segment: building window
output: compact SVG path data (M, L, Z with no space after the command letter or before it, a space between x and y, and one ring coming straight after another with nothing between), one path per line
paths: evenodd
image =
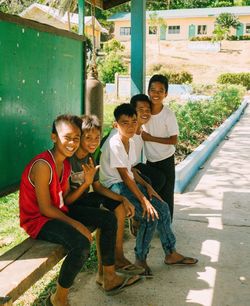
M156 35L157 33L157 26L149 26L149 34L152 35Z
M249 34L250 34L250 23L246 24L246 33Z
M120 36L130 36L131 34L131 27L120 27Z
M198 25L197 32L198 35L206 35L207 33L207 25Z
M168 34L179 34L180 32L180 26L168 26Z

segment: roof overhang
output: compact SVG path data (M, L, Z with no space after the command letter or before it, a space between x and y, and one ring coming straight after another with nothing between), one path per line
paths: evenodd
M129 0L86 0L86 2L87 2L91 4L91 3L95 2L95 6L104 10L109 9L111 8L127 2L129 2Z

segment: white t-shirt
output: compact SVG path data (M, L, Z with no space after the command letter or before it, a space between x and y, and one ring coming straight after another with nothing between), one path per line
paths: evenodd
M116 183L123 182L123 181L117 169L118 168L127 168L130 178L135 179L131 170L132 164L134 164L136 160L135 147L134 141L131 138L129 141L129 152L128 155L118 133L117 133L105 142L102 148L102 152L100 160L100 164L99 177L100 181L104 186L108 188Z
M150 120L142 128L151 135L157 137L168 137L179 134L179 130L178 125L175 114L171 111L168 107L164 106L160 113L151 116ZM145 141L145 154L148 161L155 162L160 161L165 159L173 155L175 151L175 146L173 145L162 144L155 142Z
M144 163L146 162L146 158L145 156L143 146L144 148L144 142L141 135L135 134L132 138L135 144L136 161L135 162L133 165L134 166L140 163Z

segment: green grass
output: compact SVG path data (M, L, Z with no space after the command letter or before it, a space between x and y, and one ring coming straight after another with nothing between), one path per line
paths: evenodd
M20 228L19 224L19 220L18 197L18 192L16 192L0 198L0 218L1 222L0 235L0 255L4 253L11 248L22 241L27 237L27 234Z
M113 112L115 108L118 104L105 104L104 110L104 114L103 131L103 135L105 135L109 132L112 127L112 124L114 120L113 113Z

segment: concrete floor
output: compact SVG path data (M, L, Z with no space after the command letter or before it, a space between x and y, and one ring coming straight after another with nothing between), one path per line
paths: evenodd
M177 238L177 250L186 255L198 257L200 262L194 267L170 267L163 264L164 255L158 237L154 238L148 259L155 276L150 280L144 280L139 284L124 291L118 295L111 297L106 296L95 286L95 274L80 273L70 294L70 301L73 306L127 305L132 306L177 306L190 305L219 306L250 306L250 300L250 166L250 107L247 107L244 114L228 136L229 140L224 140L189 185L185 193L176 195L175 206L174 230ZM130 238L125 244L126 255L133 261L134 238Z

